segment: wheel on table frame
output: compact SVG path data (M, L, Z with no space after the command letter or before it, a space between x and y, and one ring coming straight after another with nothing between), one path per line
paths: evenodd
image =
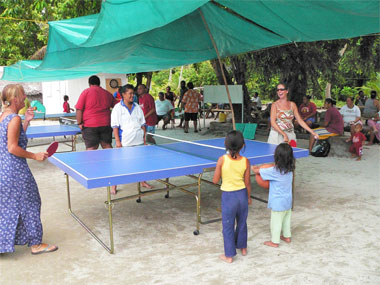
M141 198L139 198L135 201L138 203L141 203Z
M165 193L165 198L169 198L169 193L167 193L166 195Z
M196 230L192 233L195 235L199 235L199 230Z

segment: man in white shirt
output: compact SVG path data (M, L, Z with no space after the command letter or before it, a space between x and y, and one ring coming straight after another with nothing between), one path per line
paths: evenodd
M252 99L252 105L257 108L257 109L261 111L262 107L262 105L260 97L258 96L258 92L256 92L255 91L254 96Z
M158 117L157 124L162 118L163 122L163 126L162 129L164 130L166 129L166 125L170 122L171 117L173 108L173 106L170 101L165 99L165 96L163 92L159 92L159 99L155 101L156 110L157 116Z
M346 105L343 106L340 110L340 112L343 118L344 124L345 129L350 130L352 136L354 133L354 126L357 124L362 123L360 119L361 115L361 112L358 106L354 105L354 103L353 98L349 97L346 100Z

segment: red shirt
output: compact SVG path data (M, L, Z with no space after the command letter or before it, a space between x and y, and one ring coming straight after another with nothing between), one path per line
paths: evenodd
M326 112L325 117L325 121L328 122L328 126L326 128L330 133L343 134L344 130L344 127L343 118L339 111L334 107L330 107Z
M316 106L313 102L309 102L309 105L301 104L299 108L299 112L301 116L303 119L308 116L309 116L314 113L315 116L316 110Z
M362 146L363 141L367 140L366 139L366 138L362 132L357 132L359 133L355 133L352 137L352 141L353 143L356 147L358 146Z
M70 107L68 102L67 101L63 103L63 112L68 113L70 113Z
M98 86L93 85L88 88L84 90L81 94L75 107L79 110L83 110L83 122L85 127L93 127L110 126L110 120L111 112L110 108L112 108L117 102L110 92Z
M150 111L153 109L155 109L155 103L153 98L150 94L146 93L146 94L139 96L139 104L143 111L144 115L145 115ZM157 123L157 115L155 110L152 114L145 118L147 126L155 126Z

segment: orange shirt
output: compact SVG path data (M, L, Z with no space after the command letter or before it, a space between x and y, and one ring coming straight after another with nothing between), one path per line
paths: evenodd
M196 113L198 112L199 104L200 100L201 102L201 94L196 91L197 90L191 89L187 91L186 92L183 97L182 101L185 105L185 113Z

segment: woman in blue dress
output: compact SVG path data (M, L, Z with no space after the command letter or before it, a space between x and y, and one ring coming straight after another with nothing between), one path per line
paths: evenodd
M1 96L3 112L0 117L0 230L0 253L14 252L16 245L23 245L28 244L31 248L32 254L37 254L55 251L59 247L42 243L42 238L43 232L40 217L41 201L37 185L26 161L27 158L39 161L45 160L48 156L47 152L33 153L26 151L27 142L26 131L30 121L34 118L33 108L29 108L26 113L24 124L21 119L17 114L24 107L25 93L23 87L18 84L9 84L3 90Z

